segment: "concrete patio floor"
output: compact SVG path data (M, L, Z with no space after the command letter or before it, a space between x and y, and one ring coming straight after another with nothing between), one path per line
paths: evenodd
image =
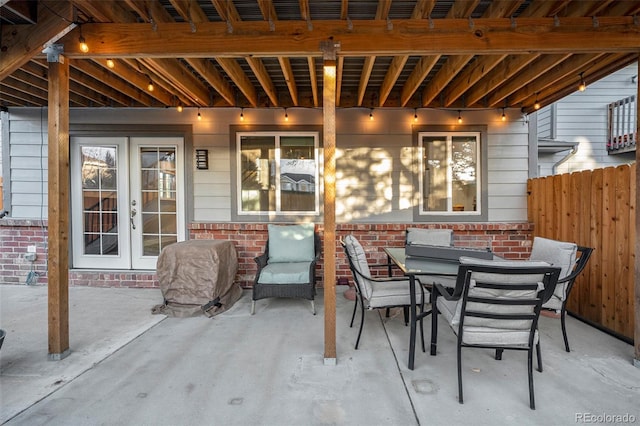
M463 353L465 404L457 402L456 356L454 335L442 321L440 325L437 357L417 351L414 371L407 369L409 328L403 325L401 311L386 319L376 311L367 312L360 350L353 350L357 329L347 327L353 304L341 295L347 287L337 287L337 365L323 364L324 330L322 289L316 303L319 314L313 317L308 301L273 299L258 301L256 315L251 316L249 291L230 311L213 318L169 318L151 315L150 308L163 300L158 289L70 288L70 356L60 361L47 360L47 287L0 285L0 327L8 332L0 354L0 423L11 425L320 425L455 425L538 424L551 425L599 423L640 423L640 370L632 365L633 347L569 317L567 322L572 353L564 352L559 320L541 317L541 326L544 373L534 372L536 411L529 410L525 353L506 352L502 361L494 361L492 351L466 349ZM430 321L425 321L425 337L429 339Z

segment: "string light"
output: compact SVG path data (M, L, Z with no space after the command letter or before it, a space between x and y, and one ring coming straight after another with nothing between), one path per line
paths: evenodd
M197 119L200 120L202 120L202 116L200 112L200 107L198 107Z
M83 35L82 34L81 24L78 24L79 32L80 33L78 41L79 41L79 47L80 51L84 53L88 53L89 52L89 48Z
M183 112L183 106L180 104L178 104L176 108L177 111L179 112Z
M288 121L289 119L286 107L285 109L285 113L284 118L285 121Z
M240 120L243 121L244 121L243 108L241 110L240 116Z
M374 118L373 115L373 109L371 109L370 112L369 118L372 122Z
M115 68L115 63L113 59L109 58L106 61L106 63L107 67L111 69Z
M154 90L154 85L151 79L150 78L148 84L147 88L149 92L153 92Z
M457 121L459 124L462 123L461 111L459 110L458 109L458 114Z
M506 121L505 109L503 107L502 112L501 120L503 121Z
M417 122L418 120L417 109L414 109L414 122Z
M578 87L578 90L582 92L586 90L586 84L583 77L584 72L582 72L579 74L580 78L580 83Z
M539 110L540 108L540 104L538 100L538 94L536 91L536 96L534 104L534 108L535 110Z

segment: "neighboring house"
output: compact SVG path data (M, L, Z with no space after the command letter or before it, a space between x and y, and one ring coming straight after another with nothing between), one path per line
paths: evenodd
M614 138L618 136L625 141L636 127L636 105L635 98L638 88L638 65L633 64L590 85L582 92L578 91L544 108L537 112L538 150L539 154L538 165L539 176L543 176L618 165L635 161L635 141L630 147L608 150L607 145L610 141L609 131L611 126ZM609 107L612 103L629 100L620 104L619 115L609 115Z
M71 175L70 238L70 281L74 284L105 285L156 285L154 273L157 255L167 244L191 238L222 238L235 240L241 260L238 281L248 286L254 277L253 255L264 247L266 223L308 221L323 224L322 109L288 108L288 123L275 109L245 109L242 125L238 108L201 109L202 120L197 120L195 110L86 108L70 110L70 171ZM453 227L459 245L488 246L512 258L525 256L531 231L527 218L526 182L529 175L529 129L519 110L506 109L507 121L501 121L502 110L462 111L463 124L457 123L458 111L430 109L376 109L373 121L368 108L337 109L336 219L338 235L358 231L380 239L380 244L403 241L406 226ZM36 269L46 271L47 157L46 108L11 108L2 115L5 140L11 148L4 151L5 203L12 217L3 219L3 229L20 236L19 242L7 239L2 243L19 257L29 244L37 244L40 255ZM24 282L27 269L2 270L4 282ZM209 169L197 169L194 150L208 150ZM349 274L345 264L337 276Z

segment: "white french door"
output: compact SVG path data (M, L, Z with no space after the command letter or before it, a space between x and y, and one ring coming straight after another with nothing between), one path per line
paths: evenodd
M71 179L73 266L80 268L121 269L155 269L157 257L162 249L172 243L185 240L184 195L183 138L174 137L72 137L71 142Z

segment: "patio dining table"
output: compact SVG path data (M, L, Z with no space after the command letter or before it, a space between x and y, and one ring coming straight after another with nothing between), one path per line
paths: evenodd
M415 293L416 285L416 281L426 287L430 287L431 283L426 283L427 279L432 282L436 280L446 286L451 286L455 284L459 263L458 259L447 259L412 256L408 256L404 247L394 247L392 248L383 248L389 259L389 264L393 263L401 270L403 274L409 278L411 307L410 308L410 340L408 366L410 370L414 369L416 326L417 322L429 314L431 312L422 312L418 315L416 311L417 305Z

